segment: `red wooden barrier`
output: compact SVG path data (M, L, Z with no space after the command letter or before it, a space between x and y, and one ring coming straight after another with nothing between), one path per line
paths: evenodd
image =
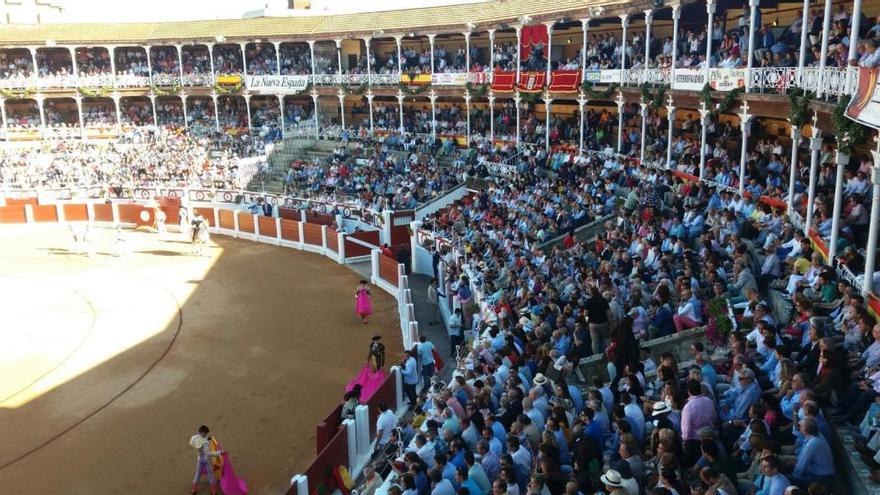
M312 245L323 246L322 235L322 226L317 224L307 223L303 224L304 234L304 243Z
M93 205L94 215L94 220L97 222L112 222L114 221L113 217L112 204L108 203L97 203Z
M381 278L386 281L397 287L398 285L398 264L397 260L385 255L380 255L379 264L379 273Z
M307 223L311 223L328 226L335 222L335 216L327 213L323 213L311 211L306 211L306 219Z
M208 223L209 227L217 227L217 220L215 217L215 212L213 208L199 207L194 208L195 212L200 214L205 218Z
M57 209L55 205L33 205L34 221L38 223L54 222L58 221Z
M239 231L242 232L251 234L255 233L254 216L250 213L239 213Z
M278 208L279 216L280 218L285 219L297 221L301 221L301 217L300 210L293 209L289 208Z
M24 205L17 204L19 205L9 205L0 207L0 223L9 224L22 224L27 222Z
M77 204L65 203L63 206L63 211L65 219L70 222L79 221L88 221L88 209L86 204Z
M234 229L234 215L233 211L229 210L221 209L219 212L219 224L221 228L227 229L231 230Z
M304 472L308 479L308 483L309 493L330 493L331 490L321 491L317 489L320 484L328 487L332 485L332 470L338 466L348 464L348 448L347 431L344 427L337 431L335 436L330 440L324 449ZM296 495L296 487L294 484L287 492L288 495Z
M138 219L141 211L145 208L143 205L133 204L118 204L119 220L122 223L130 223L134 224L138 223Z
M341 415L343 404L339 404L322 422L317 425L316 430L316 453L320 453L329 443L341 425L342 421Z
M271 217L259 216L259 228L261 236L272 237L277 237L276 223L275 219Z
M339 252L338 239L338 234L336 230L332 228L328 227L327 230L327 247L332 251L337 253Z
M351 241L350 238L358 239L378 247L380 242L380 235L378 231L371 231L369 232L357 232L345 235L345 251L346 257L350 257L365 256L370 254L371 249L362 245Z
M301 242L299 234L299 224L300 222L292 220L281 218L281 235L282 239L295 242Z

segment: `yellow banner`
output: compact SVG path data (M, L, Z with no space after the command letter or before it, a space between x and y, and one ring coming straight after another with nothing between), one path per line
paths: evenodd
M432 80L432 74L419 74L412 77L408 74L401 74L400 78L400 82L405 84L424 85L431 84Z
M242 82L242 79L240 75L227 75L225 76L217 76L216 79L217 84L224 85L236 85Z

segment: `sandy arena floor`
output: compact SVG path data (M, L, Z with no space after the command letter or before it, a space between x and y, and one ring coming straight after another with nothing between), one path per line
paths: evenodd
M291 476L305 467L315 454L314 427L340 400L343 386L362 367L371 335L382 333L390 350L401 349L394 299L375 287L372 292L375 314L367 327L354 315L354 291L359 276L319 255L213 235L210 257L190 256L189 245L177 237L161 242L156 235L126 231L126 254L113 258L115 232L97 230L94 257L72 254L70 236L62 226L28 233L0 232L0 488L0 492L14 494L187 494L196 459L187 441L199 424L206 423L231 455L237 473L250 484L252 494L283 494Z

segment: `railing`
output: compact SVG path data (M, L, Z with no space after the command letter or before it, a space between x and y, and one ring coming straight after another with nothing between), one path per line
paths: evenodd
M180 84L180 78L179 73L170 74L163 73L158 74L153 74L151 81L153 85L158 86L176 86Z
M9 78L0 79L0 88L26 88L34 86L34 78L31 76L26 76L16 75L18 76L7 77Z
M93 88L102 87L112 87L114 83L114 79L112 74L100 74L96 75L90 75L84 76L82 75L78 77L78 87L89 87Z
M381 74L316 74L312 76L313 83L317 85L361 84L369 82L370 85L395 85L399 83L400 79L399 73Z
M46 76L42 76L37 79L37 87L42 89L53 88L73 88L79 86L79 81L77 77L73 75L48 75Z
M184 73L183 78L183 86L211 86L213 83L213 76L209 73Z
M115 82L116 87L120 88L131 87L150 87L150 76L143 76L128 74L117 74Z

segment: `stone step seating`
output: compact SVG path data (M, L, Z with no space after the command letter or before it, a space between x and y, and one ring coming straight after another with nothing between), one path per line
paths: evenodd
M653 359L658 362L661 355L666 352L671 352L675 357L677 362L682 363L690 359L689 350L691 343L695 341L705 341L706 326L702 326L675 333L671 335L645 341L640 344L640 349L648 349ZM607 366L608 361L603 353L581 359L578 368L579 378L587 384L591 384L593 376L599 376L603 382L609 381Z

